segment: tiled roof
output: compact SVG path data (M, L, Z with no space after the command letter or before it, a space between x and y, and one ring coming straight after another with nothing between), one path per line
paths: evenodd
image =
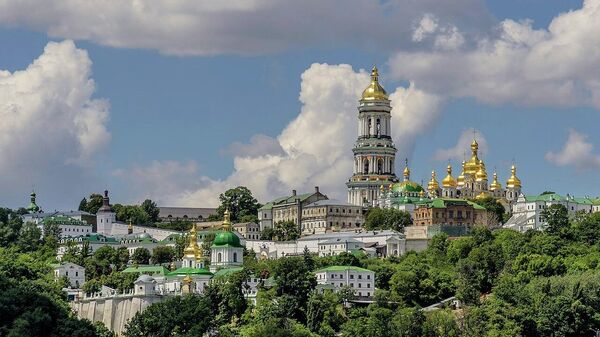
M315 273L324 272L337 272L351 270L349 271L362 272L373 272L367 269L353 266L328 266L330 267L323 268L316 271L315 272Z

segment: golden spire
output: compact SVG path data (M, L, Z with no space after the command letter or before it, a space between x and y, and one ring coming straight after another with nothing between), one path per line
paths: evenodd
M492 191L501 190L502 188L501 184L498 181L497 177L497 173L495 171L493 174L493 180L491 184L490 185L490 190Z
M432 171L431 175L431 179L428 183L428 191L431 193L437 193L437 191L439 187L439 183L437 182L436 175L435 171Z
M406 157L405 162L405 167L403 171L404 182L405 181L409 181L410 177L410 170L408 166L408 161Z
M508 189L509 188L519 188L521 187L521 183L520 179L516 176L516 166L513 164L511 168L511 175L507 181L506 185Z
M188 275L187 275L182 279L184 280L182 280L184 284L189 284L193 281L191 277Z
M222 227L223 227L223 230L227 231L231 231L231 224L230 217L230 213L228 209L226 209L224 213L224 219Z
M379 84L378 79L379 76L377 67L374 66L371 73L371 81L368 87L363 91L361 100L388 100L387 94L384 88Z
M128 222L128 234L132 234L133 232L132 219L130 218Z
M457 186L457 183L455 179L453 178L452 173L452 168L450 163L448 163L447 168L447 175L442 181L442 186L445 188L452 188Z
M483 181L487 181L488 178L485 166L486 165L482 162L480 162L479 168L477 172L476 173L476 181L480 182Z
M425 194L424 190L422 190L419 192L419 196L421 200L424 198Z
M465 166L466 164L464 160L463 160L461 165L462 169L461 173L460 174L457 178L457 186L460 187L464 186L465 184Z
M383 193L385 188L383 184L381 184L380 187L380 192Z
M199 249L200 249L197 242L197 235L196 226L197 225L193 224L190 230L188 237L189 237L189 241L188 245L184 250L184 256L188 258L196 258L199 254Z

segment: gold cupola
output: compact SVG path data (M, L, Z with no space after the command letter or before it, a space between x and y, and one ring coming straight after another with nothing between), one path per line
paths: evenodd
M513 164L511 168L511 175L507 181L506 186L508 188L519 188L521 187L521 183L520 179L516 176L516 166Z
M431 179L428 183L428 191L431 193L437 193L437 191L439 188L439 183L437 182L436 175L435 171L432 171L431 175Z
M476 173L476 180L477 182L486 181L488 180L487 172L486 171L485 165L481 160L480 163L478 171Z
M452 173L452 168L450 164L450 162L447 167L447 175L442 181L442 186L445 188L453 188L457 186L457 183L455 179L453 178Z
M409 181L410 179L410 170L408 166L408 161L409 160L405 159L405 167L403 171L403 175L404 181Z
M388 100L388 96L385 90L379 83L378 78L379 76L377 67L373 66L371 73L371 81L368 87L363 91L361 100L368 100L366 101L375 100Z
M500 183L499 183L497 178L497 174L495 171L493 174L493 180L491 184L490 185L490 191L497 191L502 189L502 187Z
M475 175L479 170L481 164L481 160L478 157L478 144L475 138L471 144L471 153L472 151L471 158L465 164L465 168L464 170L466 174L468 174Z
M202 255L201 254L200 249L197 242L197 233L195 224L193 224L190 230L188 237L189 237L189 241L188 245L184 250L184 256L188 258L197 258Z
M463 187L465 184L465 166L466 164L464 160L463 159L461 166L462 166L462 170L460 174L457 178L457 186L459 187Z

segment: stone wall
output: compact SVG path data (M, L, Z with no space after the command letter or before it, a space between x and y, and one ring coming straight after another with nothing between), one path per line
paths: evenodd
M93 322L102 321L106 327L117 334L122 334L128 321L135 316L136 313L142 311L150 305L154 303L162 301L166 297L159 295L118 295L107 297L94 297L86 298L77 301L71 302L71 306L75 311L80 319L87 319Z

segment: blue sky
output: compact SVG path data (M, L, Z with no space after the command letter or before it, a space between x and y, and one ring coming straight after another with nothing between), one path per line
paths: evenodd
M405 141L415 146L401 154L410 157L414 180L427 179L432 168L442 175L447 159L434 158L437 150L454 147L462 133L471 128L478 129L488 148L484 155L490 176L495 166L504 184L511 161L516 160L526 193L538 193L548 189L563 193L598 196L600 160L589 156L600 154L600 135L596 130L600 122L597 104L571 98L555 102L537 94L526 96L487 97L488 93L470 89L463 92L456 83L448 90L456 93L444 96L447 88L436 86L435 74L414 71L393 63L397 52L417 60L416 53L451 54L476 50L478 40L495 38L497 27L505 18L520 21L530 18L532 30L547 30L550 22L562 12L581 9L581 1L516 0L512 1L467 1L446 12L431 12L436 6L415 9L408 18L407 32L379 41L369 41L367 37L339 38L334 34L325 38L297 37L299 28L290 29L290 43L266 44L263 52L260 39L247 49L225 46L216 51L204 52L203 40L190 42L199 44L195 50L182 52L159 38L149 42L120 33L105 37L97 32L81 33L76 22L61 30L54 26L73 19L67 14L41 19L10 3L5 10L15 10L10 18L0 15L0 69L13 72L25 69L42 54L49 41L59 42L73 39L77 50L87 51L95 88L89 99L107 101L109 118L103 125L111 138L102 142L83 163L73 164L61 156L62 148L72 143L57 142L49 159L23 145L22 156L9 157L16 164L6 167L5 179L0 179L0 203L10 207L25 206L30 187L37 189L41 205L47 209L67 209L76 207L79 200L90 193L110 189L114 202L134 202L147 197L159 200L161 204L203 206L213 204L219 190L254 179L252 170L231 179L235 158L245 156L232 144L247 145L255 134L266 135L270 148L280 146L271 144L308 104L299 100L303 73L314 63L349 64L355 73L376 64L380 67L384 86L391 92L414 81L416 87L442 98L432 120ZM293 187L308 190L328 178L311 173L300 178L290 177L279 182L270 178L256 189L261 202ZM589 164L564 163L571 158L564 152L562 159L548 160L548 152L560 153L571 131L587 144L596 145L589 153L581 149L576 155L587 157ZM429 45L419 46L410 35L427 13L433 13L437 28L431 32ZM455 50L433 44L433 35L450 32L452 27L458 27L465 41ZM326 186L332 196L344 198L343 182L352 172L337 169L332 173L344 178ZM466 11L475 4L482 19L445 13ZM0 142L0 149L17 146L13 142ZM36 166L22 175L17 171L24 166ZM477 81L476 74L455 80ZM49 135L36 141L43 148ZM529 90L526 83L512 90ZM51 119L47 128L58 128ZM287 39L283 21L283 33L278 38ZM34 154L42 159L34 160L26 154ZM581 69L567 76L576 78ZM282 167L267 167L279 173ZM457 172L458 159L452 158ZM349 135L356 133L353 123ZM61 132L70 132L67 124ZM352 159L349 147L345 155ZM31 113L45 114L42 109ZM231 44L244 44L242 39ZM63 10L56 4L56 13Z

